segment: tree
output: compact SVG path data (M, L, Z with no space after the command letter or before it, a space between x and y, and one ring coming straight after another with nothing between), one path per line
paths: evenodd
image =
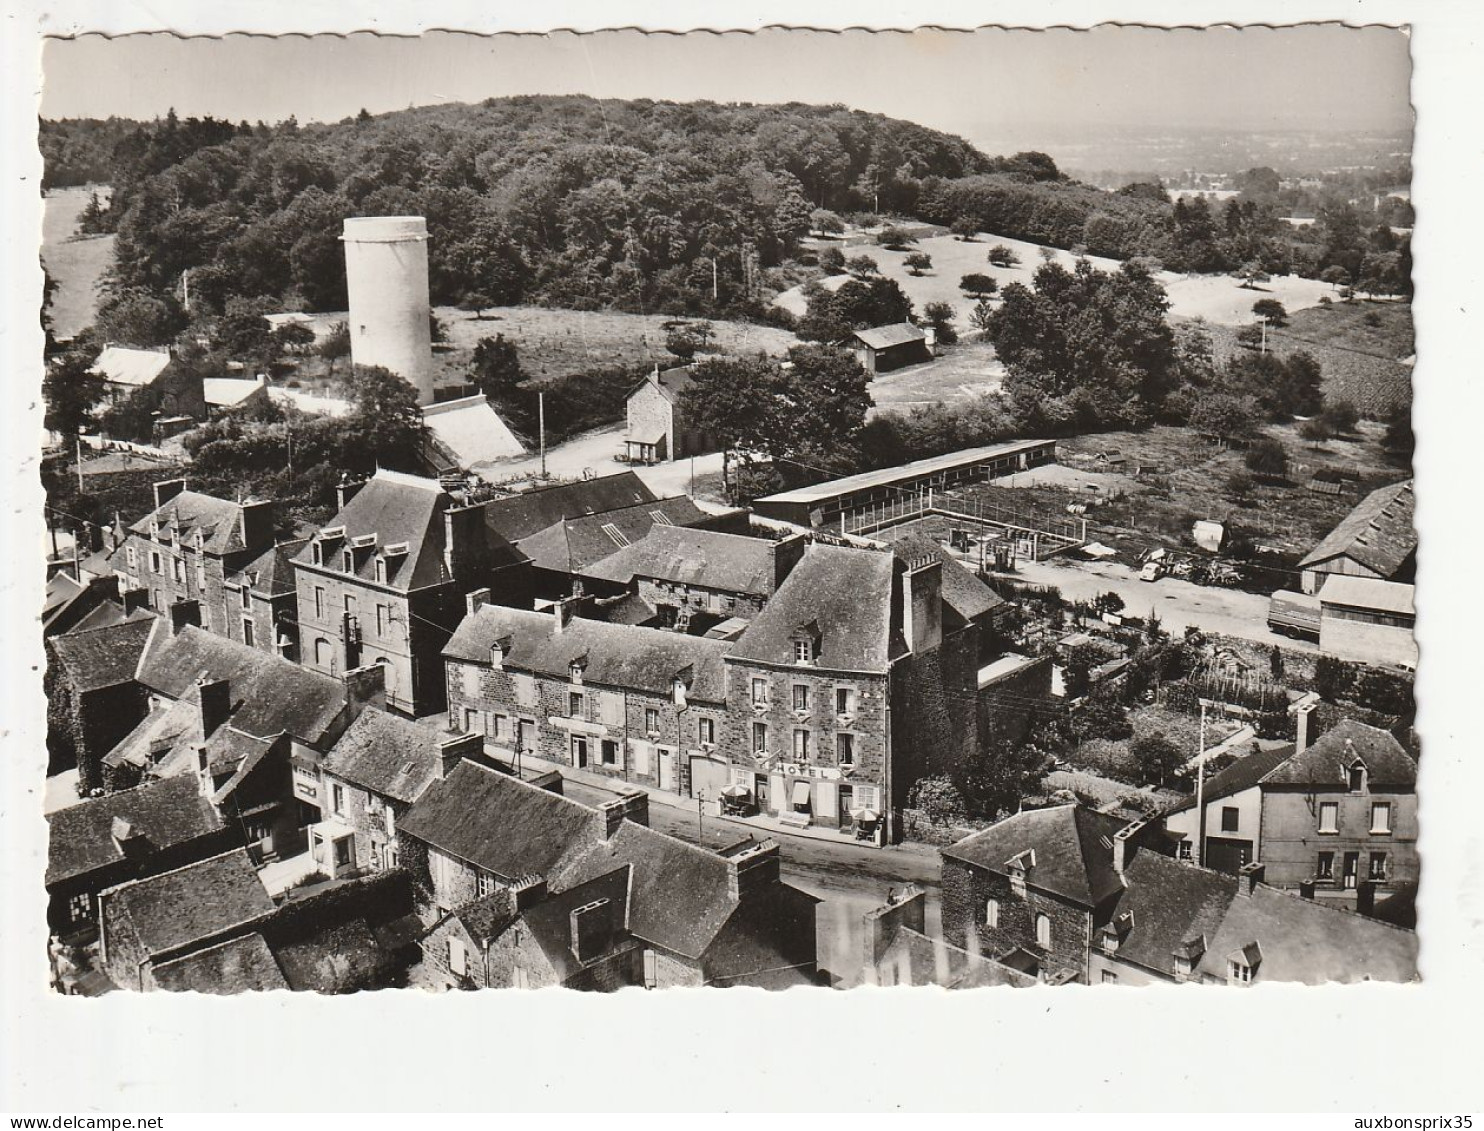
M1259 260L1251 260L1241 265L1233 274L1241 281L1240 286L1251 290L1259 282L1267 281L1270 277Z
M846 259L845 266L847 271L852 275L858 277L865 277L879 275L880 271L879 265L872 257L864 254Z
M994 310L987 300L982 299L977 302L970 315L970 322L983 334L987 334L993 324L994 316Z
M943 776L931 776L919 779L909 792L908 807L921 811L933 825L946 825L962 819L966 814L963 797L950 778Z
M1254 323L1243 326L1236 334L1235 338L1238 344L1247 349L1259 349L1264 345L1265 337L1262 327L1258 324Z
M98 337L104 341L136 347L152 347L169 343L185 328L186 322L183 310L173 296L161 298L142 288L119 288L108 293L99 306L95 322Z
M78 221L78 231L83 234L104 234L110 230L110 210L102 206L96 191L92 191Z
M1341 265L1332 265L1324 270L1319 276L1322 281L1328 283L1335 289L1348 286L1350 282L1350 273Z
M1359 421L1359 413L1353 404L1347 401L1339 400L1327 404L1321 414L1320 419L1334 435L1340 436L1353 434Z
M879 245L891 250L899 250L909 243L915 243L916 239L908 230L895 226L884 227L878 234L877 241Z
M1154 785L1163 785L1178 773L1187 760L1184 752L1164 734L1156 731L1134 739L1130 746L1130 753L1144 782Z
M1285 662L1281 649L1275 644L1271 646L1270 657L1270 673L1273 681L1281 683L1285 677Z
M811 211L809 217L809 225L812 230L824 234L839 234L844 232L845 226L840 216L834 212L826 209L818 208Z
M937 342L943 344L950 345L957 342L958 336L952 320L955 316L954 308L946 302L927 303L924 309L924 318L934 329Z
M517 346L501 333L492 338L484 337L477 342L473 352L471 375L473 382L487 399L500 402L503 407L512 407L521 403L521 387L528 377L521 366Z
M74 437L81 426L88 422L92 410L104 396L105 384L102 378L92 373L86 357L74 351L63 356L48 366L43 377L44 425L46 429L62 437Z
M827 274L831 275L843 273L846 269L846 258L842 249L834 246L823 248L818 254L817 259L818 266Z
M1255 481L1252 475L1241 469L1230 471L1226 480L1226 489L1229 496L1238 501L1248 499L1255 486Z
M994 818L1017 812L1024 798L1038 789L1045 775L1049 758L1045 750L1033 740L1021 744L1003 741L986 746L964 761L953 775L953 780L970 814L982 818Z
M459 308L464 311L473 312L477 320L483 320L483 310L497 305L488 295L478 291L472 291L465 294L459 304Z
M1214 437L1224 443L1243 443L1256 435L1260 424L1260 415L1254 398L1221 393L1215 393L1201 399L1192 410L1190 424L1200 433Z
M1258 317L1266 320L1269 325L1276 327L1282 327L1287 325L1287 311L1283 304L1275 299L1268 298L1259 300L1253 304L1252 311Z
M352 377L352 410L348 422L359 446L374 454L379 462L395 470L415 471L422 461L427 433L416 389L403 378L382 367L355 366Z
M1010 248L1003 244L998 244L989 249L986 260L992 265L1003 268L1011 268L1019 265L1020 260L1017 254Z
M959 285L961 290L977 301L988 297L998 291L998 283L993 277L980 273L970 273L962 276Z
M300 322L288 322L273 331L273 336L277 350L280 354L285 352L304 353L315 344L315 331L310 327Z
M1299 431L1300 437L1312 445L1317 446L1332 438L1333 434L1329 426L1321 418L1314 418L1303 422L1300 426Z
M974 218L967 216L959 216L950 225L950 232L962 242L973 242L979 228Z
M667 326L666 349L677 357L688 361L698 353L710 351L714 345L714 327L708 320L691 323L677 323Z
M1278 440L1268 437L1256 441L1247 452L1244 461L1247 469L1257 475L1270 480L1282 480L1287 476L1288 462L1285 448Z
M350 334L348 326L345 322L337 321L330 328L320 343L317 349L318 354L327 361L328 372L333 375L336 361L350 356L351 351Z
M429 318L429 334L431 343L442 343L446 341L446 327L441 318L434 312L430 311Z
M1410 464L1415 451L1415 438L1412 425L1410 405L1404 404L1398 408L1387 418L1381 444L1383 450L1390 459L1405 464Z
M929 255L919 252L915 252L904 257L903 264L913 276L920 276L932 267L932 260Z

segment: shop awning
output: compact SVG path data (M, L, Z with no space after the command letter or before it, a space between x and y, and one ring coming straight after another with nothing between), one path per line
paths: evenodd
M794 781L791 790L791 803L796 806L809 804L811 800L811 790L810 783L806 781Z
M743 798L750 795L749 789L745 786L739 783L734 783L727 786L721 791L721 796L729 798Z
M879 820L879 815L875 810L868 808L853 811L852 815L855 820L867 823Z

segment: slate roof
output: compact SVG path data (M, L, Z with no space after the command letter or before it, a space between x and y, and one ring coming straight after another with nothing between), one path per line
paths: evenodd
M465 928L473 940L479 944L498 937L519 918L514 891L508 886L498 885L490 894L458 908L452 914Z
M1347 556L1387 578L1396 575L1417 547L1417 535L1414 524L1415 498L1412 479L1375 490L1364 499L1316 546L1299 563L1300 570L1339 556Z
M1312 984L1374 980L1396 982L1417 980L1418 937L1414 932L1371 918L1313 901L1264 885L1257 885L1250 895L1233 897L1198 966L1200 973L1225 981L1229 954L1257 944L1261 957L1253 982L1297 982Z
M124 622L153 619L153 614L143 608L136 608L126 613L121 605L111 600L104 600L79 619L71 631L88 631L99 628L110 627Z
M383 797L406 803L414 802L438 776L440 762L438 741L441 734L431 728L375 708L365 708L329 752L322 765L324 772Z
M791 665L794 661L793 640L810 625L817 627L820 643L815 665L819 669L885 673L891 660L906 650L898 632L893 633L892 610L894 556L883 552L814 544L806 547L803 557L737 641L730 655L732 659Z
M545 877L551 885L569 858L598 839L603 818L593 809L486 767L463 760L443 779L432 783L399 823L399 831L509 881L534 873Z
M485 505L486 520L489 527L511 542L518 542L561 521L657 501L657 497L634 471L626 471L609 476L530 490L510 497L493 500Z
M606 957L616 950L637 945L625 935L628 922L628 897L631 866L622 865L609 872L551 895L525 909L521 916L531 935L551 963L558 979L565 981L599 958ZM613 933L608 945L600 955L591 956L585 961L580 960L572 948L571 912L577 908L599 899L609 900Z
M246 848L239 848L180 869L120 885L105 893L114 915L127 920L131 925L146 957L171 952L223 933L255 924L273 912L275 905L253 867Z
M1008 603L985 584L978 576L937 542L926 537L912 536L892 543L893 552L903 562L929 555L942 561L942 595L944 602L966 621L976 621L1006 607Z
M211 834L223 828L221 819L201 793L195 777L185 775L79 802L49 814L49 854L45 882L50 886L111 865L125 859L112 836L115 818L125 819L157 853Z
M1366 765L1369 787L1373 790L1390 786L1415 787L1417 767L1415 762L1391 733L1348 719L1339 722L1305 750L1284 761L1262 779L1263 785L1308 785L1344 788L1348 783L1347 769L1358 756Z
M1102 844L1129 823L1122 818L1093 811L1076 804L1043 809L1022 811L943 850L944 855L1005 875L1008 861L1027 850L1034 850L1035 862L1026 869L1026 884L1056 894L1085 906L1096 906L1123 887L1112 865L1111 847Z
M1204 939L1209 946L1241 882L1237 877L1185 864L1151 851L1136 851L1125 869L1126 890L1111 913L1114 921L1125 913L1133 915L1132 925L1119 944L1117 956L1170 977L1175 976L1174 952L1188 941ZM1100 932L1094 931L1093 948L1100 947Z
M913 324L904 322L855 331L853 337L869 348L876 349L883 349L926 340L926 334L921 328Z
M298 992L345 993L376 984L388 965L388 956L375 931L365 918L352 918L315 931L311 935L275 945L274 956L284 974L288 988Z
M149 385L168 367L172 360L169 352L116 346L108 346L100 354L90 371L110 382L137 387Z
M388 545L406 544L408 553L385 556L385 585L402 593L452 581L444 560L445 538L444 512L456 501L434 480L381 469L369 479L311 541L319 541L325 570L343 575L342 552L354 538L376 534L376 547L356 555L355 577L376 582L376 558ZM487 532L486 550L495 566L524 561L524 556L493 532ZM292 559L298 563L313 566L313 547L306 544ZM343 537L323 538L323 530L343 527Z
M70 632L53 637L50 642L57 660L66 672L75 691L85 691L101 689L132 681L152 633L160 621L154 617L142 617L106 627Z
M155 966L153 971L156 987L167 992L195 992L224 995L261 991L290 989L289 984L262 934L254 932Z
M1317 599L1322 611L1324 606L1339 605L1360 609L1409 616L1415 615L1415 586L1370 578L1330 573L1320 589Z
M652 385L673 404L681 395L696 383L689 367L680 366L651 373L631 391L630 396L647 385Z
M229 680L233 727L263 738L286 732L309 746L320 746L347 702L343 681L310 670L278 656L187 625L172 637L166 628L158 631L138 664L137 680L150 690L177 701L188 696L200 676Z
M1294 754L1294 744L1286 744L1265 750L1256 750L1207 778L1202 791L1206 804L1231 796L1258 785L1268 773L1288 760ZM1172 807L1168 812L1175 813L1193 809L1197 803L1193 794Z
M732 644L660 629L576 617L557 633L555 614L488 605L465 617L442 653L446 658L489 665L492 645L502 641L504 667L568 680L573 662L585 662L583 683L670 695L677 675L686 681L690 698L719 704L725 698L722 661Z
M749 536L664 525L653 525L643 537L584 569L583 575L628 586L637 577L765 598L774 591L774 542Z
M292 563L294 557L305 548L309 540L302 538L279 543L230 576L229 580L237 582L247 581L251 592L270 598L296 593L295 572Z
M231 407L239 404L268 387L265 379L219 378L203 378L203 392L207 404L216 407Z
M193 688L184 699L165 702L151 708L144 718L103 757L103 764L111 769L126 765L138 768L150 767L155 777L167 777L195 768L191 750L202 741L199 702Z
M130 526L132 532L149 537L153 526L157 527L162 536L168 534L177 544L192 545L199 531L204 552L221 555L246 549L241 532L241 507L238 503L190 490L184 490Z
M564 573L577 573L622 548L624 544L639 541L655 525L689 526L704 519L707 515L688 497L682 495L590 515L564 519L521 540L520 548L537 567Z
M464 467L525 454L526 449L483 395L477 394L472 396L425 406L423 410L423 419L437 445L446 450L458 466Z

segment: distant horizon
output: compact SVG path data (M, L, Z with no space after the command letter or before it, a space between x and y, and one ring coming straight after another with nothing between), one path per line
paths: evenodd
M42 118L111 117L147 122L167 114L268 122L335 123L365 110L378 115L411 108L525 95L585 95L599 99L834 104L906 120L980 143L997 134L1095 137L1108 131L1248 134L1402 135L1411 133L1409 37L1396 27L1309 26L1159 30L1106 24L1087 31L982 29L976 32L832 33L772 29L754 34L647 35L630 31L524 36L433 32L421 37L331 36L184 38L162 33L48 39L43 48Z

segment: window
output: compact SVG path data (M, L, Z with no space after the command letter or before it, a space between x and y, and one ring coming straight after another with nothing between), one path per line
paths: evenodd
M793 711L803 713L809 710L810 695L808 686L803 684L795 684L792 688Z
M1334 880L1334 871L1335 855L1333 851L1318 852L1316 867L1316 879L1330 881Z
M378 556L375 561L375 578L378 583L386 583L386 563L383 557Z
M1119 979L1116 972L1109 970L1103 970L1101 973L1101 984L1117 984Z
M137 562L136 548L132 545L126 546L126 558L128 567L132 571L136 568Z
M174 579L179 583L184 584L186 579L185 568L184 562L179 559L172 559L172 571Z
M660 711L656 708L645 708L645 724L646 732L654 734L660 732Z
M1319 809L1318 832L1322 834L1338 834L1338 826L1339 806L1338 802L1320 802Z
M151 572L158 574L162 573L161 557L159 553L155 551L151 551L150 556L150 564Z
M751 699L754 704L766 704L768 701L768 683L766 679L754 677L751 681Z
M813 646L811 641L807 639L795 639L794 644L794 657L796 663L811 663L813 659Z
M768 729L767 724L760 722L754 722L752 727L753 749L754 753L764 753L768 751Z
M1174 957L1174 970L1177 980L1183 980L1191 975L1193 968L1193 963L1191 957L1184 955L1176 954Z
M480 870L477 874L477 893L479 897L485 897L494 893L496 885L493 874Z
M1374 835L1391 834L1391 802L1374 802L1371 808L1371 825L1370 832Z
M488 733L490 737L502 741L508 733L508 717L501 714L494 714L490 716Z
M467 971L465 946L460 939L450 937L448 941L448 949L449 967L452 973L460 977L466 976Z
M198 588L203 591L206 589L207 582L206 577L206 571L204 565L197 565L196 577Z
M344 814L345 810L345 796L343 787L338 783L332 785L331 789L332 805L332 811L338 814Z
M838 733L836 737L836 746L837 762L842 767L853 767L855 760L855 735L847 733Z
M837 715L853 715L855 711L855 693L853 689L847 688L837 688L835 694L835 709Z
M1368 868L1368 879L1375 881L1383 881L1387 878L1386 873L1387 854L1374 852L1369 855Z
M699 717L697 721L697 733L698 741L703 744L715 744L715 721L707 717Z
M1000 908L998 900L994 899L988 899L986 905L985 926L989 929L997 929L999 926L999 914Z
M240 590L240 595L241 607L244 609L250 609L251 605L251 596L249 587L244 584Z
M387 633L390 609L387 605L377 604L375 608L376 618L376 631L379 638L384 638Z
M616 766L618 762L618 744L616 740L604 738L601 742L601 756L603 765Z
M1242 962L1231 960L1228 964L1228 984L1246 985L1251 983L1253 971L1251 967Z
M249 646L254 646L254 622L249 618L245 616L242 620L243 643Z
M357 604L355 596L351 594L345 594L344 599L344 610L346 614L353 617L357 612Z
M574 718L580 718L583 712L584 700L583 694L579 692L569 692L568 698L569 702L569 717Z
M348 548L342 552L342 563L344 571L348 573L354 572L354 557L351 550Z
M314 605L315 615L317 619L323 619L324 615L325 595L325 589L321 586L314 587Z
M1364 792L1366 781L1366 770L1362 763L1357 762L1348 769L1348 789L1354 793Z
M1358 879L1359 852L1345 852L1342 859L1342 886L1348 890L1356 888Z
M1234 806L1223 806L1221 812L1221 831L1226 832L1237 832L1240 826L1240 813L1238 808Z
M317 668L328 669L331 665L331 647L328 640L324 638L317 638L314 645L314 661Z
M1036 941L1038 946L1048 949L1052 946L1052 932L1050 916L1044 913L1036 915Z
M523 966L516 965L512 967L512 988L521 990L530 988L529 974Z
M69 918L72 923L80 923L89 921L92 917L92 907L91 896L87 893L81 893L71 896L67 905Z
M810 750L810 731L796 728L793 732L793 754L795 761L804 761L808 759Z
M653 950L645 950L643 954L643 980L645 989L655 989L657 984L657 956Z
M1188 839L1181 839L1176 846L1176 858L1180 860L1193 860L1193 843Z

